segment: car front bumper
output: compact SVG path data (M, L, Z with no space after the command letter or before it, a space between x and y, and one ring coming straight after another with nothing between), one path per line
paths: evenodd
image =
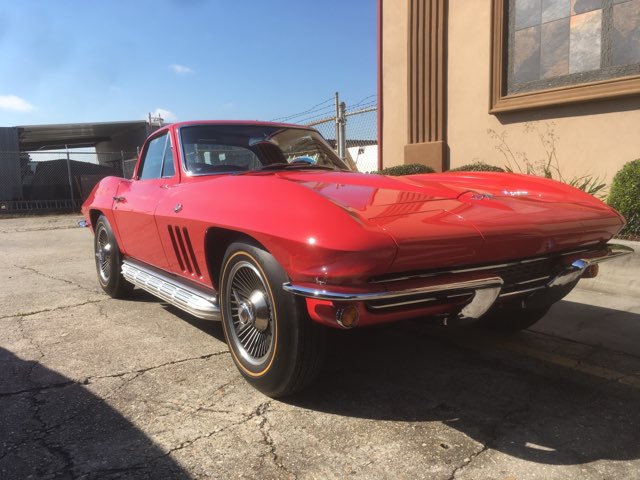
M283 289L295 295L306 298L310 315L315 320L335 326L340 325L339 316L347 305L355 305L360 313L360 325L409 318L428 313L454 315L461 320L472 320L481 318L495 303L509 298L526 297L546 291L554 302L566 295L583 276L595 276L597 264L634 252L631 248L616 244L608 244L596 249L584 249L560 254L560 267L557 271L509 286L508 292L505 288L505 280L494 273L512 265L533 265L549 257L539 257L500 264L456 269L444 272L424 273L402 276L368 284L366 289L333 288L326 285L287 283L283 284Z

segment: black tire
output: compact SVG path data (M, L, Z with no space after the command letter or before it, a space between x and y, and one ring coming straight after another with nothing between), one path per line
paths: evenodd
M508 333L520 331L529 328L545 316L550 309L551 305L540 306L527 308L519 306L511 306L499 307L491 311L479 321L478 326L486 327L492 330Z
M94 248L97 274L99 283L102 288L107 294L113 298L124 298L130 295L133 290L133 285L125 280L121 272L122 256L118 245L108 220L105 216L101 215L96 222L94 232Z
M273 256L257 245L237 242L230 245L224 257L220 284L220 303L224 333L234 362L247 381L263 393L274 398L289 395L301 390L313 380L321 368L324 356L325 328L311 320L307 314L305 302L282 289L282 283L289 281L286 273Z

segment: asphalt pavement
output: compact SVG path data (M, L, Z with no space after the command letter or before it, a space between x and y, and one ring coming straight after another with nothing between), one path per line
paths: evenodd
M51 216L0 220L0 479L49 478L91 478L412 479L640 479L640 317L639 256L625 257L601 266L599 278L585 281L533 328L510 337L474 331L451 331L416 321L370 329L330 332L327 364L317 382L306 392L282 401L269 399L247 385L232 364L219 323L197 320L138 290L130 300L112 300L102 293L96 280L90 231L76 227L77 216Z

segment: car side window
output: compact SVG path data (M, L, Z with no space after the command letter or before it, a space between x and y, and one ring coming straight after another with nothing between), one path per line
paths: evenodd
M153 139L149 143L144 156L142 164L142 169L139 176L139 180L162 178L172 177L175 173L171 144L168 133Z
M173 155L171 142L167 134L167 140L165 146L163 160L162 174L162 178L168 178L173 177L175 173L175 169L173 159Z

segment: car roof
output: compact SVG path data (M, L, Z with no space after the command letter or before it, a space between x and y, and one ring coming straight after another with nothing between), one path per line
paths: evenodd
M174 128L179 128L183 126L204 125L234 125L269 126L276 127L295 128L312 129L310 127L303 125L285 123L250 120L194 120L192 121L186 121L178 122L168 125Z

